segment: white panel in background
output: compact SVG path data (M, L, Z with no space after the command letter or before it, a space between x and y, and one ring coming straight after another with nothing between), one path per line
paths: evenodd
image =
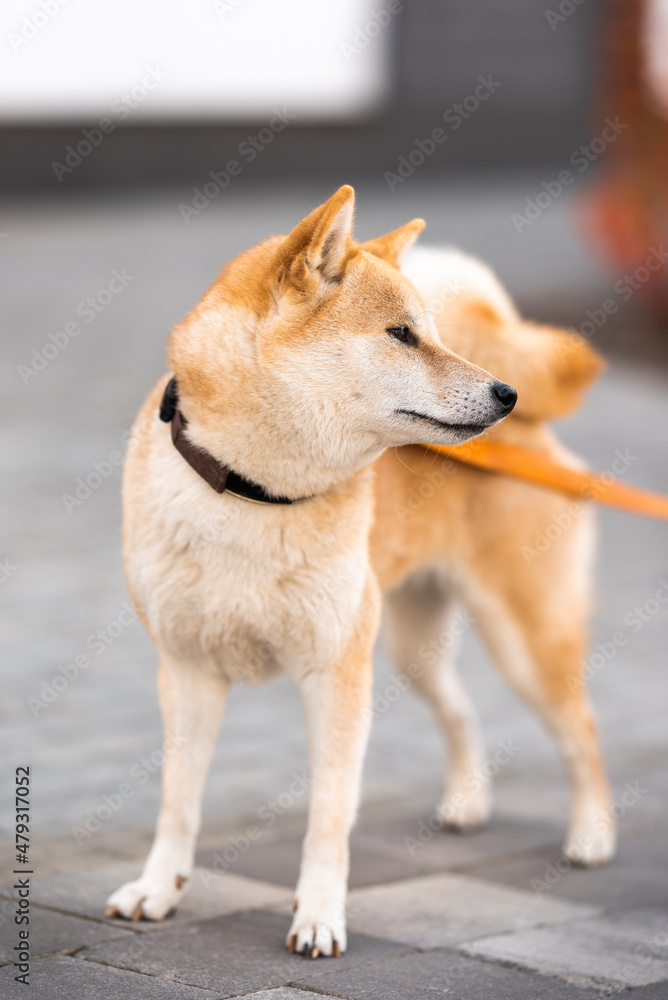
M0 122L87 125L106 115L118 119L111 106L128 108L127 122L216 122L260 120L271 114L272 108L284 106L301 121L348 120L373 112L388 94L389 36L400 13L382 16L383 26L375 13L382 5L366 0L91 0L5 0L0 4Z

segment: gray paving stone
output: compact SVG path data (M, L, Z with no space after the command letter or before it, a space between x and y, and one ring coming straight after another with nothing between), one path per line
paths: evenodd
M298 955L289 955L285 946L285 938L290 925L288 916L254 910L231 917L216 918L186 927L164 928L158 933L133 937L133 941L91 947L85 954L92 960L154 976L159 976L223 992L231 996L291 983L302 975L305 964L317 967L312 975L323 975L332 964L348 969L362 962L389 957L400 953L406 949L392 942L355 934L350 937L346 954L339 959L320 959L313 962Z
M361 933L369 933L421 948L443 947L474 938L547 924L577 920L597 913L594 908L557 899L541 898L534 895L465 875L439 874L384 885L354 890L349 897L349 927Z
M627 1000L668 1000L668 981L658 983L636 989L624 994Z
M469 869L513 856L522 856L530 852L556 848L564 828L565 819L560 823L509 814L498 810L486 829L465 835L449 830L430 831L425 825L433 816L433 797L380 808L374 803L364 803L351 837L351 865L349 885L353 888L413 877L434 871ZM285 823L285 833L278 830L256 841L229 867L232 872L292 888L296 884L306 820L304 816L301 822ZM208 834L204 846L198 851L197 862L204 867L215 867L222 849L244 830L236 827L219 836ZM565 817L567 806L562 794L561 813Z
M527 854L537 853L540 857L558 856L558 846L565 833L568 804L563 786L555 797L543 788L542 793L548 805L548 816L522 815L514 798L511 811L501 806L497 808L490 822L484 829L466 834L445 829L431 830L428 825L434 815L434 796L380 807L373 803L363 804L357 824L351 835L351 865L349 885L354 888L414 877L430 872L453 870L484 870L495 863L504 864L511 858L525 860ZM280 820L271 835L252 842L250 847L229 869L235 873L291 887L296 884L306 820L304 816L302 822L285 822L285 833L280 831ZM222 849L237 835L243 833L243 826L226 831L221 837L207 835L205 846L197 852L197 862L204 867L214 867ZM531 784L523 791L519 790L517 797L524 807L527 800L536 808Z
M537 816L530 817L513 815L498 807L488 824L482 829L465 834L446 829L432 829L429 824L433 821L435 814L433 804L418 811L408 808L397 808L394 815L383 820L361 821L358 837L367 845L372 841L381 842L386 852L396 855L398 865L410 866L411 874L458 869L468 869L492 859L505 859L558 845L565 832L566 812L560 823Z
M464 952L491 960L514 963L546 975L560 976L588 984L606 984L614 988L641 986L668 980L668 915L664 909L646 908L615 912L590 920L529 930L485 939L461 947Z
M424 797L390 805L364 804L351 837L351 866L349 884L353 888L413 877L432 871L465 869L533 851L555 849L564 831L568 805L561 794L559 821L514 815L499 808L485 829L464 835L448 830L431 830L427 824L432 819L434 798ZM300 822L279 822L270 834L255 841L230 867L231 872L291 887L296 884L306 820L305 815ZM205 867L214 867L222 849L231 842L234 835L243 834L243 826L227 831L219 837L208 835L205 846L197 854L198 863Z
M31 963L29 988L15 982L13 967L7 966L0 968L0 995L6 1000L21 997L28 997L32 1000L55 1000L66 996L68 1000L215 1000L220 994L100 965L75 958L57 956L43 959Z
M32 959L58 952L72 952L83 946L100 941L119 940L132 935L132 931L124 929L115 929L104 924L43 909L33 904L30 911L29 938L30 953ZM21 928L14 923L15 904L6 900L1 900L0 911L7 918L0 925L0 962L13 961L15 957L14 948L19 942L18 933Z
M419 873L424 869L418 867L405 849L398 848L380 835L366 836L362 830L357 830L352 833L349 885L353 887L371 885L408 877ZM248 850L235 861L231 869L236 873L292 888L297 884L304 830L283 837L254 841ZM220 855L220 848L209 848L198 852L196 862L204 867L215 868L217 859Z
M656 902L668 898L668 828L665 823L637 831L621 839L615 858L603 868L587 869L572 866L564 870L565 860L561 852L542 852L539 856L525 857L499 864L483 865L475 870L480 877L544 895L551 895L605 907Z
M592 1000L601 996L599 989L583 988L521 970L508 968L464 957L448 951L438 950L419 954L414 953L386 961L368 963L349 970L333 970L322 977L314 977L310 971L296 979L296 985L312 986L351 1000L426 1000L432 998L445 997L449 1000ZM635 1000L634 993L627 1000Z
M257 992L250 994L245 994L245 1000L277 1000L312 1000L316 996L323 996L326 994L315 993L311 991L306 991L289 987L280 987L280 988Z
M176 913L166 919L169 926L177 926L218 915L275 905L292 900L292 895L285 888L227 873L217 873L202 869L197 869ZM32 900L63 911L104 921L110 927L123 928L123 921L103 917L105 904L109 895L124 882L138 877L141 870L141 863L120 862L102 868L58 875L36 880ZM143 932L152 932L163 926L160 922L142 921L133 925L133 929Z

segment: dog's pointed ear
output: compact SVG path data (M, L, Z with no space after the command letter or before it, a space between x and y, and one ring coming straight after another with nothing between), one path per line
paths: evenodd
M279 252L283 274L287 281L301 291L315 292L322 283L330 284L339 282L343 276L346 263L353 249L354 189L348 185L344 185L326 202L303 219L285 239Z
M410 249L424 229L426 224L422 218L415 218L401 227L385 235L359 244L361 249L388 262L395 267L399 268L404 254Z

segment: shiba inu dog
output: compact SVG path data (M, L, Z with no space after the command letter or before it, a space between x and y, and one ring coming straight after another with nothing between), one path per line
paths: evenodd
M465 776L485 758L469 703L437 641L458 599L469 602L502 670L554 731L571 772L576 794L568 851L586 861L602 862L612 850L611 826L599 823L609 804L593 726L580 681L592 530L585 514L532 564L521 550L569 502L553 494L463 468L445 476L447 460L437 459L445 479L409 517L398 514L410 494L432 478L435 460L419 443L458 444L494 426L514 409L517 393L496 375L516 376L521 401L499 431L570 460L542 423L574 405L599 364L584 343L522 323L496 280L479 264L456 255L413 256L404 275L399 261L425 226L419 218L379 239L357 245L352 236L354 192L344 186L285 237L271 238L233 260L169 339L169 375L159 380L139 415L127 456L124 483L124 557L132 598L160 654L159 687L166 737L176 749L165 758L162 805L154 843L139 880L123 885L108 901L107 914L160 920L176 906L191 875L203 787L229 686L236 681L259 684L282 670L296 680L304 700L312 780L308 825L288 942L290 950L312 955L340 955L346 948L345 911L349 833L354 817L371 714L372 656L385 591L390 645L400 671L419 663L413 679L432 702L450 745L452 765L442 813L450 824L467 829L484 821L489 811L489 788L471 792ZM419 656L423 644L435 641L437 656ZM453 274L460 284L454 298L448 290Z

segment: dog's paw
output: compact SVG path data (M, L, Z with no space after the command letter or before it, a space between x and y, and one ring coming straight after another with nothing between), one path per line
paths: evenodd
M143 877L135 881L127 883L121 887L109 897L105 910L105 916L120 917L134 921L143 919L156 921L161 920L175 908L183 894L187 878L177 874L170 879L160 879Z
M568 837L563 847L563 854L573 863L585 867L597 867L606 863L613 857L616 847L616 831L614 825L610 823L608 818L607 822L584 829L574 830Z
M332 912L303 912L298 906L286 942L290 953L297 953L314 959L320 956L339 957L346 951L347 943L345 917Z
M488 785L482 785L476 790L455 791L449 792L437 810L440 817L446 827L462 832L470 832L486 824L490 817L492 805L491 794Z

